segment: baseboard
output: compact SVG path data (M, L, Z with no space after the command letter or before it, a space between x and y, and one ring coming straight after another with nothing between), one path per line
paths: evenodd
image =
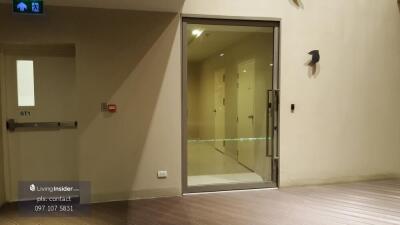
M367 175L353 176L337 177L329 178L307 179L282 179L280 183L280 187L289 187L300 186L319 185L330 184L345 183L363 181L379 180L392 179L400 179L400 174L376 174L374 175Z
M181 192L180 188L161 188L159 189L152 189L134 190L130 192L121 192L99 193L92 193L91 199L91 203L101 203L110 202L123 201L143 199L147 199L167 197L172 197L181 196Z

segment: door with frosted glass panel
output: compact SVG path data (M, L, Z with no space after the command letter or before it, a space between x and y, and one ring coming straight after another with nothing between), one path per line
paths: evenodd
M9 201L18 201L18 183L32 181L76 181L78 177L77 142L77 96L75 70L75 60L73 47L63 47L59 49L53 46L44 48L11 48L5 51L5 61L6 71L5 75L6 91L6 115L8 130L6 134L8 144L7 151L9 158L7 168L9 172L7 197ZM64 129L59 125L65 125Z

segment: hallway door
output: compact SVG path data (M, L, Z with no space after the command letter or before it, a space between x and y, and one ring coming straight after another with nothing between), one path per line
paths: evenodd
M238 66L238 102L237 104L238 108L237 133L238 131L237 137L241 139L238 143L238 161L253 171L255 170L255 162L256 158L255 151L255 142L248 139L255 137L255 69L255 60L249 60L249 61L240 63Z
M74 48L69 46L49 47L10 48L5 55L6 72L5 76L6 100L5 104L7 125L8 130L6 136L8 143L8 165L9 175L7 183L8 190L7 197L9 201L18 201L18 187L20 182L49 181L77 181L78 177L77 142L77 96L75 70Z
M225 140L224 142L225 136L225 83L224 79L225 75L225 70L223 69L219 69L221 70L217 70L214 74L214 79L215 79L214 83L215 91L214 89L215 97L214 95L215 107L215 111L214 109L215 115L215 148L220 151L223 152L225 151Z

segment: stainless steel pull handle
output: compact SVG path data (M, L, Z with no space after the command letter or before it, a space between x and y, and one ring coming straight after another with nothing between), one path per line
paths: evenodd
M273 142L273 159L277 160L278 159L280 158L279 147L279 142L278 144L279 139L278 134L279 136L278 125L279 115L280 95L280 90L274 90L273 93L273 112L272 110L273 118Z
M267 93L267 135L267 142L266 157L272 157L273 155L273 150L272 152L273 144L272 145L273 138L273 128L272 130L273 124L273 114L272 116L273 110L273 101L272 103L273 90L268 90Z
M19 128L41 129L73 129L78 127L78 122L76 121L56 122L34 122L18 123L13 119L9 119L6 123L7 130L11 131L12 132Z
M267 113L268 117L267 122L268 120L267 129L267 141L268 141L267 145L268 147L266 156L268 157L272 157L274 159L279 159L278 140L278 128L279 106L279 90L268 90L267 93L268 104L267 105Z

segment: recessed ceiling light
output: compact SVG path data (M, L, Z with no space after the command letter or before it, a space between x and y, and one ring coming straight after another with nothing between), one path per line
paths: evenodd
M220 57L222 57L226 54L222 53L221 52Z
M197 38L201 36L203 32L204 31L199 29L195 29L192 31L192 35L196 37Z

